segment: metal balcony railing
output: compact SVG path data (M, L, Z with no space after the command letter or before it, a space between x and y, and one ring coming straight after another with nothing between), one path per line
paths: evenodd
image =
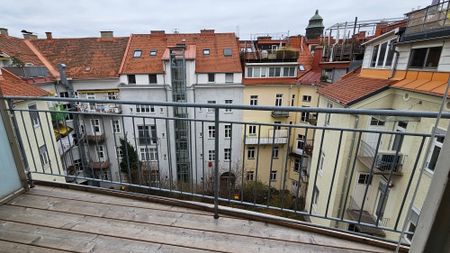
M84 112L92 112L111 113L115 113L119 114L122 112L121 107L119 104L111 103L87 103L89 104L84 103L77 106L77 110Z
M8 108L30 180L41 175L59 176L71 183L80 183L109 188L117 188L186 199L191 198L213 203L218 216L219 203L245 209L250 208L304 221L311 221L310 225L323 226L323 221L338 225L325 228L346 230L357 227L360 235L371 238L375 235L379 240L393 241L388 238L382 238L383 234L412 235L402 224L406 213L411 207L411 193L417 189L416 178L420 160L430 156L424 145L432 139L445 136L434 129L432 133L409 131L372 130L360 126L352 128L338 127L332 124L322 125L326 118L342 115L356 115L360 117L383 116L397 116L401 118L437 118L450 119L450 113L384 110L233 105L126 101L116 100L117 105L147 105L166 108L165 114L122 114L79 111L68 111L79 124L80 129L73 128L73 139L66 140L74 146L68 150L67 144L55 139L51 115L54 111L43 108L32 110L13 105ZM303 124L276 124L269 122L249 122L242 120L223 120L227 109L237 110L274 111L317 114L317 125ZM394 201L400 205L389 209L389 223L381 215L368 222L364 212L375 203L369 202L368 193L380 190L378 210L384 210L389 201ZM101 104L109 101L47 97L1 97L0 101L5 101L10 105L31 101L53 102L58 101ZM403 140L410 140L407 157L398 150L387 153L380 149L380 141L390 137L403 136ZM305 140L314 140L307 163L303 155L297 156L292 155L293 145L297 145L298 130L302 132ZM359 192L362 202L356 208L350 201L356 196L353 187L357 178L364 183ZM382 171L385 188L363 181ZM155 132L157 143L139 143L140 131L150 131L143 136L153 136ZM102 134L103 141L88 132L93 119ZM182 107L190 108L186 118L173 117L173 110ZM181 136L175 126L178 121L188 122L182 125L188 127L187 136ZM294 173L294 162L299 162L302 171L308 171L307 180L303 180L302 173ZM205 112L205 107L214 110L214 117L193 117ZM369 135L376 135L374 148L363 141ZM342 203L339 210L331 210L330 201ZM30 118L36 116L40 124L36 127L29 123ZM361 166L357 161L363 157L370 159L366 166ZM403 174L401 186L395 175L401 170ZM50 161L45 167L40 165L47 154ZM368 235L364 230L377 230L383 233ZM396 186L395 197L387 197L392 188ZM255 132L254 136L248 134L250 126ZM362 172L367 174L368 178L358 178ZM320 184L320 195L317 190L307 191L303 189L318 189ZM68 125L64 118L63 122L55 125ZM64 152L56 152L59 145ZM352 209L352 214L348 215L347 209ZM74 150L80 155L75 158ZM213 138L203 138L210 134ZM186 149L190 152L177 152ZM290 187L296 184L302 187Z
M445 36L449 36L449 31L448 27L450 26L449 11L449 1L442 1L442 2L432 5L422 9L411 12L407 14L408 20L406 29L401 41L413 40L423 38L429 38Z

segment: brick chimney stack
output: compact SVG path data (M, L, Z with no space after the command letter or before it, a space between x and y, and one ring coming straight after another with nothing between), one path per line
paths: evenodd
M320 68L319 65L322 60L323 48L322 46L316 46L314 49L314 56L312 64L312 69L318 69Z
M50 40L53 39L52 34L52 32L45 32L46 36L46 38Z
M2 35L9 36L8 31L8 29L6 28L0 28L0 34Z

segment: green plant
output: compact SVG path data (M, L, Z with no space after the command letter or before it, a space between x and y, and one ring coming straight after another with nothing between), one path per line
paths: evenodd
M119 147L122 152L122 159L119 166L121 171L127 174L131 183L139 183L139 176L138 169L140 165L137 152L134 148L129 142L124 139L120 138L120 147Z

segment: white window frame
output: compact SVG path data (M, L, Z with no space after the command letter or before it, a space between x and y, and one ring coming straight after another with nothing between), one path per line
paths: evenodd
M253 145L252 147L248 147L247 150L247 159L250 160L254 160L255 158L256 149Z
M232 132L232 125L230 124L226 124L228 125L224 125L224 138L231 138Z
M215 126L211 125L209 126L208 127L208 138L210 139L214 139L216 134L216 131Z
M282 106L283 102L283 94L276 94L275 99L275 106Z
M395 43L396 39L392 39L391 37L391 39L380 42L372 46L372 50L370 54L370 58L369 67L372 68L381 68L390 69L392 68L397 57L395 53L393 54L391 64L390 66L386 66L387 59L392 42L393 43ZM379 60L380 60L381 48L383 44L385 44L386 42L386 49L385 51L382 65L378 66ZM374 50L377 45L378 47L377 54L374 67L373 65L372 67L372 61Z
M40 126L39 113L40 112L32 111L30 110L37 110L37 105L36 103L32 103L28 105L28 107L30 119L32 123L34 128L36 128Z
M145 113L155 113L155 107L152 105L136 105L135 109L136 113L140 114Z
M108 97L108 100L117 100L118 98L118 93L116 92L109 92L107 93Z
M105 161L105 149L104 145L96 145L95 148L98 160L102 162Z
M234 73L225 73L225 83L234 83Z
M102 133L101 122L100 124L100 119L93 119L89 120L91 121L91 127L92 133L98 134L96 133L100 134ZM98 131L96 131L96 128L98 128Z
M157 161L158 159L158 155L157 148L155 147L140 147L140 155L141 161Z
M224 161L230 161L231 159L231 149L229 148L224 148Z
M272 170L270 173L270 180L272 181L276 181L277 179L277 170Z
M225 104L228 105L229 105L233 104L233 100L225 100ZM225 111L227 113L231 113L232 111L232 109L228 108L226 108Z
M246 174L246 180L249 181L254 181L255 176L255 172L253 171L247 171Z
M310 95L303 95L302 98L302 102L311 102L312 100L312 96Z
M440 148L440 151L438 156L437 159L439 159L439 155L441 154L444 140L443 141L442 143L438 141L438 139L439 138L435 137L432 144L431 149L430 148L431 152L428 155L426 164L425 171L432 175L434 174L434 170L431 170L429 167L430 162L433 154L433 152L435 148L436 147ZM446 130L441 130L444 131Z
M257 135L257 125L249 125L248 131L248 135L250 136L254 136Z
M116 120L114 119L111 121L112 125L112 129L114 133L121 133L121 127L120 120Z
M209 150L208 153L208 160L211 161L215 161L215 150Z
M359 174L358 172L358 177L356 179L356 183L359 184L368 185L366 184L371 185L372 181L372 179L370 175L370 173L366 173L360 172ZM363 178L363 182L362 183L360 182L361 178L361 176L365 177Z
M216 101L214 100L209 100L208 99L207 104L216 104ZM215 110L215 108L208 108L208 113L213 113Z
M258 104L258 95L252 95L250 96L250 100L249 104L253 106L257 106Z

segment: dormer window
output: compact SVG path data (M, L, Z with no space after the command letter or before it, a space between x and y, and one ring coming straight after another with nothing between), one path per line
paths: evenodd
M210 55L210 49L209 48L205 48L204 50L203 48L203 55Z
M230 48L224 48L223 52L224 56L232 56L232 49Z
M417 68L421 69L426 68L430 69L437 68L441 54L442 50L442 47L431 47L429 48L421 48L413 49L411 50L411 54L408 66L410 68Z
M157 54L157 49L154 49L150 50L150 51L149 55L152 56L156 56Z
M140 58L142 54L142 51L140 49L136 49L133 54L133 57L136 58Z
M387 67L391 67L393 62L395 46L394 45L395 39L393 40L384 42L373 47L372 56L370 67L381 67L379 68Z

